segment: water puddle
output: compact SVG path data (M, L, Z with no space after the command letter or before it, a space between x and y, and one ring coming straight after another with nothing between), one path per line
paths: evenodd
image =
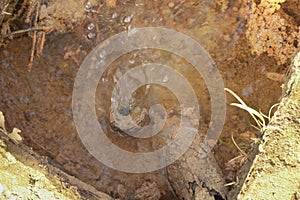
M30 38L22 37L11 41L6 48L2 48L0 54L0 96L0 110L4 112L10 128L17 127L21 129L26 143L40 153L47 156L57 165L73 175L116 198L129 199L135 198L148 199L151 192L153 199L175 199L175 194L168 178L170 172L165 168L150 173L136 174L122 172L107 167L90 155L81 142L74 124L72 112L72 93L76 74L82 62L89 52L102 41L125 30L129 31L140 27L159 26L176 30L193 38L209 53L222 76L225 86L235 91L252 106L265 112L278 101L281 92L280 83L267 79L261 70L279 72L284 70L276 66L276 62L265 56L255 58L251 55L244 36L243 4L238 1L220 1L224 4L206 0L201 2L195 1L176 1L172 2L162 1L124 1L111 10L104 6L95 13L89 13L82 26L77 27L73 33L59 34L53 33L47 36L43 54L33 62L32 72L28 72L26 66L30 54L31 42ZM170 66L189 81L200 107L199 132L202 137L208 129L211 118L211 98L205 82L202 77L192 65L183 58L166 51L154 49L145 49L124 54L112 63L101 78L96 90L95 107L97 118L106 135L114 144L123 149L135 153L159 150L173 138L179 126L182 111L176 96L165 87L149 84L139 87L133 93L131 99L118 99L121 95L116 91L116 95L112 95L114 89L126 73L138 66L144 66L150 63L158 63ZM236 138L236 142L247 151L251 146L250 136L257 133L249 124L250 117L245 112L228 106L226 119L222 134L213 151L214 155L228 182L235 180L235 169L225 167L227 162L240 154L231 141L231 133ZM149 126L153 120L159 123L166 122L164 127L155 127L160 133L150 138L136 138L127 133L136 132L139 128ZM161 84L173 83L174 76L161 76ZM164 106L166 112L161 112L161 107L153 107L156 103ZM145 80L136 80L139 76L127 78L141 83ZM188 110L186 114L193 118L193 111ZM233 98L229 97L227 102L234 102ZM191 98L190 94L186 93L186 98ZM144 73L146 79L149 72ZM123 89L128 87L120 85ZM185 90L184 84L181 89Z

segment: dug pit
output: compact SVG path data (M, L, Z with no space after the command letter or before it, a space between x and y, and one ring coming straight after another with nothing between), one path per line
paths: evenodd
M108 167L91 155L83 144L74 123L72 104L72 94L77 73L83 62L91 51L108 38L124 31L129 34L134 28L145 27L163 27L183 33L194 39L204 48L222 77L225 87L234 91L252 108L267 114L272 106L280 101L283 82L292 58L299 47L299 18L297 10L300 1L293 1L286 3L275 1L250 2L246 1L175 1L171 3L166 1L105 1L65 1L61 4L53 1L36 1L33 6L26 1L15 2L7 0L2 6L1 23L1 38L0 95L1 99L0 110L5 114L7 129L19 128L25 144L41 155L48 157L51 164L114 198L125 199L225 199L229 191L235 188L237 179L237 172L243 165L254 144L261 136L263 132L252 127L253 121L248 113L241 109L227 106L226 118L221 135L217 139L209 142L215 149L204 159L199 157L199 153L212 119L211 96L202 74L198 73L194 66L184 58L161 49L150 49L136 50L125 54L113 61L100 79L95 94L95 106L98 122L111 142L124 150L135 153L155 151L161 148L173 138L180 122L182 111L176 96L166 88L156 84L139 87L133 94L129 104L118 111L120 117L130 115L135 123L143 127L151 123L150 107L156 103L165 106L167 119L165 126L158 135L149 139L138 139L129 135L116 123L117 117L112 111L111 106L115 99L111 97L113 90L120 79L126 72L140 65L151 63L160 63L170 66L186 78L195 92L199 104L200 112L199 125L195 140L187 152L172 164L162 169L146 173L127 173ZM185 114L193 123L193 110L187 110ZM4 13L13 12L13 6L21 10L13 14L14 18ZM32 16L28 22L26 9L32 9ZM231 96L227 96L227 104L237 101ZM163 82L169 82L171 77L164 77ZM87 124L91 120L84 118ZM125 129L133 128L128 125ZM40 18L34 19L39 14Z

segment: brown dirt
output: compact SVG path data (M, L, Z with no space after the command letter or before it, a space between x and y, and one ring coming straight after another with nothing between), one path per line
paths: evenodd
M284 87L282 99L278 109L274 115L265 132L264 131L263 142L258 147L258 152L252 164L250 162L250 169L245 181L241 180L243 184L241 190L238 194L237 199L296 199L299 192L300 186L300 144L299 146L300 137L299 133L300 129L299 103L300 95L299 71L300 63L300 53L297 54L289 72L289 78ZM257 188L263 188L258 194Z
M270 56L274 57L279 65L284 64L291 59L297 50L298 46L300 42L300 36L299 23L298 19L285 13L283 9L281 9L281 3L285 3L285 0L273 0L271 1L263 0L258 4L253 3L251 7L251 13L248 21L247 26L246 36L251 46L252 52L261 55L262 53L266 53ZM299 8L299 1L295 1L293 2L289 2L289 6L287 6L291 13L291 6L294 6L294 10L295 9Z
M246 112L232 107L228 107L225 125L221 136L214 150L214 157L221 168L213 179L206 175L207 169L199 170L198 165L208 166L210 162L204 164L196 158L193 148L177 162L165 169L146 174L129 174L110 169L92 157L80 142L72 119L71 100L73 83L78 69L85 56L100 42L115 34L133 27L162 26L183 32L197 40L211 55L222 75L226 87L235 91L252 107L266 113L271 106L279 101L282 77L285 73L290 59L299 46L299 16L296 9L300 2L295 1L284 3L281 9L279 2L275 1L270 5L265 0L258 3L247 1L220 1L216 3L209 1L174 1L174 5L165 1L109 1L98 4L94 1L77 1L67 0L60 4L50 0L41 5L38 26L50 27L42 55L34 60L31 72L26 71L33 40L17 33L12 41L8 40L9 33L7 28L9 24L12 32L26 28L30 23L20 26L19 21L26 18L26 12L19 13L19 19L11 19L5 15L1 28L3 45L0 54L1 64L0 83L1 111L6 113L9 128L16 126L21 129L25 144L32 147L38 152L51 158L52 163L74 176L115 198L125 199L134 197L144 199L150 198L148 193L153 193L152 199L171 199L176 197L195 198L189 184L195 181L196 195L204 195L213 199L213 190L218 191L224 198L229 188L224 187L225 180L230 183L236 179L236 171L243 165L242 161L233 164L228 162L240 154L232 143L231 133L241 148L249 153L253 142L250 138L259 133L249 125L250 118ZM108 85L101 84L96 106L107 108L109 103L111 89L114 85L112 77L118 67L127 60L134 59L135 63L119 69L123 72L145 61L167 62L187 76L197 94L201 109L201 118L199 132L206 132L210 119L209 95L202 77L196 75L191 67L181 59L159 52L150 51L127 55L115 62L107 73ZM129 137L124 139L108 128L108 134L115 143L134 152L139 151L138 146L139 142ZM145 149L150 150L161 145L157 139L143 144ZM173 100L163 102L173 111L178 109ZM106 114L97 116L104 123L108 121L109 110L106 109ZM161 97L170 93L157 90ZM29 1L24 1L25 8L30 7ZM11 3L8 11L17 5ZM233 102L234 98L228 97L228 102ZM219 177L220 171L224 172L224 177ZM279 19L284 25L277 24ZM1 3L1 9L6 4ZM176 117L170 124L175 123Z

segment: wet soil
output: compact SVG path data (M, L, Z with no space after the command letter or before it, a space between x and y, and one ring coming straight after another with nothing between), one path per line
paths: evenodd
M33 40L29 37L16 37L5 46L1 47L0 58L1 62L0 69L0 110L4 112L6 116L8 128L17 127L21 129L25 144L31 147L37 152L50 158L53 164L100 190L109 194L113 197L123 199L137 197L147 199L140 194L145 191L154 194L153 199L173 199L175 194L168 179L168 170L165 169L145 174L129 174L110 169L91 156L82 144L77 134L72 115L72 94L75 77L81 63L88 53L102 41L119 32L137 27L154 26L162 26L177 30L190 36L200 43L212 57L222 76L225 86L238 93L249 106L267 113L270 107L280 100L282 80L271 77L270 72L276 75L285 74L288 65L263 53L258 56L252 54L251 46L246 36L246 21L249 7L245 2L235 1L217 3L210 1L195 2L187 1L175 1L173 5L164 1L150 1L146 3L139 1L119 1L116 7L110 8L105 5L94 7L97 12L85 11L81 24L75 26L72 32L64 33L52 32L46 36L46 42L41 56L35 58L30 73L27 67ZM200 75L196 73L192 66L182 59L161 51L150 50L138 52L133 52L120 58L112 64L99 84L97 92L96 107L102 111L97 113L99 120L104 127L111 141L123 148L133 152L148 151L159 148L165 143L158 138L147 141L140 141L117 133L110 124L109 109L112 88L115 84L114 80L118 70L123 74L127 70L142 63L155 61L169 64L185 75L195 90L201 110L200 129L202 133L207 130L210 120L210 98L205 84ZM252 138L260 133L249 125L251 120L247 113L239 109L228 106L226 119L222 134L213 152L216 160L223 172L227 183L236 179L236 171L240 168L241 162L228 167L228 161L240 154L232 142L231 133L240 147L248 153L252 145ZM175 98L167 90L153 86L148 97L144 93L146 88L141 88L136 94L135 107L143 107L148 108L150 103L159 102L164 104L169 112L175 115L168 126L173 127L178 121L178 106ZM232 97L228 97L228 103L235 101ZM145 101L138 100L146 96ZM290 10L288 5L285 9Z
M287 80L284 85L282 99L278 108L264 133L262 143L260 143L257 149L255 158L253 162L244 165L243 168L246 172L240 180L244 180L237 189L240 192L232 193L235 196L230 196L230 199L299 199L300 170L300 159L299 161L300 149L299 143L300 139L299 130L300 125L299 116L299 91L300 87L299 80L300 54L299 52L295 57L290 67ZM257 188L265 188L260 190L257 193Z

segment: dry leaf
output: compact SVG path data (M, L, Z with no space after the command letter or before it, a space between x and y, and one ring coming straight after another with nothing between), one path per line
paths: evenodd
M18 134L22 131L20 129L16 128L14 128L12 132L13 133L8 134L8 136L15 144L19 144L22 140L22 137Z
M15 144L19 144L22 140L22 137L18 134L22 131L20 129L16 128L15 127L11 133L8 133L5 127L5 119L3 114L0 110L0 131L2 132L10 138Z
M7 132L5 128L5 121L3 113L0 111L0 128L4 130L3 131L6 135L7 133Z

